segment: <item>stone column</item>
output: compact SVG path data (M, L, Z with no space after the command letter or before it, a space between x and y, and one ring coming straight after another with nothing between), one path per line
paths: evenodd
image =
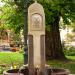
M40 73L37 74L44 73L45 71L45 17L44 10L42 6L41 4L40 6L40 4L36 2L34 3L33 4L29 6L28 11L28 33L29 37L28 41L29 39L28 53L28 58L29 72L30 74L34 74L35 68L38 68Z

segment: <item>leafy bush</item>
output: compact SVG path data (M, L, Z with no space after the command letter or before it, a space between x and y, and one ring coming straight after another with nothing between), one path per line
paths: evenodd
M0 74L2 74L5 69L5 67L0 66Z
M75 47L73 46L66 46L64 49L64 50L65 55L71 56L75 56Z
M23 51L25 50L21 49L20 48L19 53L23 54L25 52Z

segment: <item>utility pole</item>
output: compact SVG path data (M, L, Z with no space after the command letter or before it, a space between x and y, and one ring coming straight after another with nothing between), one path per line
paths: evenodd
M31 1L32 2L34 1L32 0L24 0L24 64L27 64L28 62L28 46L27 41L28 39L27 40L28 36L28 7ZM37 0L35 0L35 1L36 1Z
M28 4L29 0L24 0L24 64L27 64L28 62L28 46L27 42L28 34Z

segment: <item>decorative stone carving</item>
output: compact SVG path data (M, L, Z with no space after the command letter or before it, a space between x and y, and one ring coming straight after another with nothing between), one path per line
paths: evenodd
M28 37L31 38L32 35L32 39L30 39L29 38L29 42L28 53L29 51L28 56L29 54L28 58L29 56L28 60L29 68L29 72L31 75L34 74L35 68L37 68L35 69L39 68L39 73L37 74L42 74L40 73L45 74L44 71L45 73L45 17L44 10L42 6L41 4L40 6L40 4L36 2L34 3L33 4L29 6L28 11ZM33 47L32 49L30 45L31 43L30 41L32 40L32 45L33 43L32 47Z
M42 26L42 16L41 15L36 13L37 14L33 14L32 17L32 30L41 30L42 28L41 24Z

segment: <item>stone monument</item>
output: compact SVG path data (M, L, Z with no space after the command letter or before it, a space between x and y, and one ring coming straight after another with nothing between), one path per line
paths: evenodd
M35 71L35 68L39 68L39 72L43 73L44 71L45 73L45 17L44 10L42 6L41 4L40 6L40 4L36 2L34 3L33 4L29 6L28 11L28 41L29 39L28 53L29 56L28 57L29 73L33 75Z
M9 70L5 71L4 71L3 75L69 75L69 72L67 70L63 69L53 69L48 66L45 65L45 15L44 10L42 6L43 5L38 4L40 3L34 2L36 3L31 4L28 9L28 65L25 65L21 67L23 68Z

